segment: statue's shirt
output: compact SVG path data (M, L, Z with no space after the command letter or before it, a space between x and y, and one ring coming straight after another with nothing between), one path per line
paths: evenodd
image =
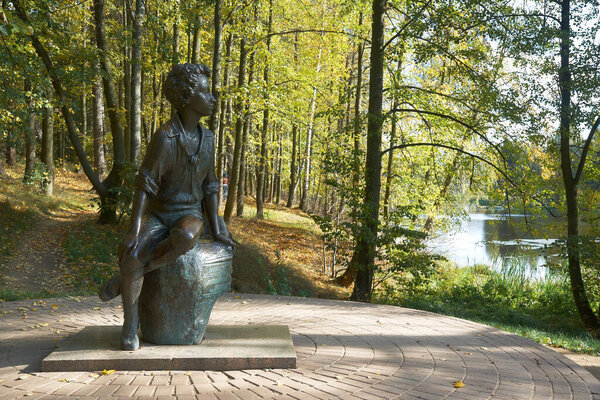
M136 179L136 188L144 191L150 195L148 211L158 214L187 213L201 215L202 211L202 199L206 196L218 193L218 183L214 168L215 160L214 137L211 131L198 125L198 134L202 136L196 150L190 152L190 147L186 140L186 134L177 115L159 129L153 136Z

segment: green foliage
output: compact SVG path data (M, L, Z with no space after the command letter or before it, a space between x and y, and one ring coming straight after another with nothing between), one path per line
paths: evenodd
M131 214L132 203L135 192L134 182L137 171L137 167L135 163L124 163L120 170L120 179L122 185L110 187L108 191L109 195L106 203L102 203L99 197L94 197L93 202L98 208L103 207L114 207L118 223L128 219Z
M529 338L543 344L560 346L570 350L600 355L600 340L594 338L582 328L573 300L568 279L561 273L552 273L541 281L531 281L525 277L524 269L518 265L511 265L500 271L496 271L487 266L480 265L467 268L458 268L445 264L426 279L416 279L406 274L398 275L377 293L377 301L385 303L420 309L467 319L491 325Z
M32 170L31 173L24 177L24 183L29 186L40 189L43 189L43 184L48 178L48 174L46 165L38 161L36 161Z
M288 276L287 275L287 271L280 254L277 249L275 252L275 262L276 266L274 272L268 274L264 274L263 278L266 283L267 287L267 293L273 295L291 296L293 293Z
M118 273L118 267L116 253L120 239L119 227L87 223L79 226L70 234L64 245L64 252L72 274L66 278L74 289L94 293L100 284Z

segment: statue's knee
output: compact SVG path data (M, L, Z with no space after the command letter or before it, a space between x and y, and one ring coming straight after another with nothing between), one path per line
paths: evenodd
M176 228L172 228L170 234L170 241L175 251L179 254L183 254L185 253L194 247L195 239L195 235L188 231Z

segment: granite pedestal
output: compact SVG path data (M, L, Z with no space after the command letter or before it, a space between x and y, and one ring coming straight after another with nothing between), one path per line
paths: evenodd
M208 325L204 339L200 345L158 345L142 342L139 351L121 351L119 342L120 326L89 326L62 342L59 347L42 361L42 372L69 371L97 371L105 369L124 370L211 370L222 371L226 370L296 368L296 356L288 327L284 325Z

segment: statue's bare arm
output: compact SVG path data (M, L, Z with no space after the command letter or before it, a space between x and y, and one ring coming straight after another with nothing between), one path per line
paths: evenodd
M118 253L119 259L135 250L139 242L139 235L143 216L148 204L148 195L144 190L136 189L133 202L132 213L129 232L123 237L119 246Z

